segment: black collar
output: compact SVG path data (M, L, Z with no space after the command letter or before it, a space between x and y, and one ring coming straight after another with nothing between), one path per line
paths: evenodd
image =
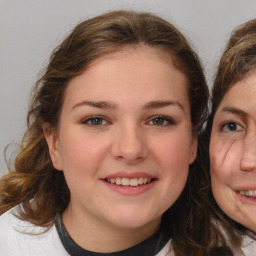
M138 244L132 247L118 252L106 253L101 253L89 251L82 248L78 245L73 240L68 233L62 221L60 213L55 220L55 225L60 239L64 247L68 253L72 256L143 256L141 255L154 256L160 252L170 239L170 237L166 235L162 235L160 231L155 234L149 238Z

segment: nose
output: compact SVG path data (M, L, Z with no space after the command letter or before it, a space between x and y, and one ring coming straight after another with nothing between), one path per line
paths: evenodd
M251 171L256 170L256 132L254 131L253 133L245 135L244 143L243 145L243 149L241 157L240 165L240 169L244 171Z
M148 149L146 139L144 134L142 130L136 125L126 125L128 126L118 128L116 132L111 151L114 158L125 162L130 164L134 164L140 162L144 159L145 159L148 154Z

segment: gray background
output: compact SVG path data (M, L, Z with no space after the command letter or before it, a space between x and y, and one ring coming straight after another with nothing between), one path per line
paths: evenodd
M0 176L7 172L3 151L6 145L10 144L8 157L14 155L25 129L25 119L30 91L32 86L39 76L42 69L46 64L52 50L78 22L90 17L98 15L108 10L121 9L129 9L154 12L176 25L191 41L203 62L210 86L221 53L232 29L243 22L256 17L256 0L89 0L0 0L0 118L1 122L0 129Z

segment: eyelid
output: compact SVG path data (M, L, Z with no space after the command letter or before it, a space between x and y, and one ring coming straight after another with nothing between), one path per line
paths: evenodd
M177 122L172 118L168 116L162 115L154 115L156 116L151 116L146 123L148 124L155 119L160 118L158 119L163 119L163 120L168 122L168 124L161 125L151 124L149 125L162 126L166 126L175 125Z
M80 123L84 125L93 126L101 126L109 124L113 124L112 123L106 116L100 115L90 115L86 117L85 117L82 119L81 119ZM150 117L149 117L146 122L146 124L157 126L169 126L174 125L178 122L174 120L174 118L168 116L162 115L155 115ZM96 124L94 125L89 123L89 122L94 119L100 119L107 123L101 124ZM166 123L164 124L158 124L160 125L155 124L151 124L149 123L155 120L153 119L158 119L156 118L161 119Z
M221 123L220 127L220 131L223 132L228 133L232 133L239 132L245 130L245 128L239 123L237 121L229 120L230 121L226 121L222 123ZM236 125L237 129L233 131L231 130L227 127L228 125L232 124L232 123Z
M84 118L80 121L81 124L91 126L102 126L108 124L110 124L111 123L107 117L100 115L92 115L88 116ZM105 121L107 123L105 124L95 125L87 123L91 120L93 120L94 119L101 119Z

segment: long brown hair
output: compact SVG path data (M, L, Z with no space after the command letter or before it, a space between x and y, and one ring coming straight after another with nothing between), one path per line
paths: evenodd
M0 181L0 192L1 198L0 215L15 205L20 204L19 218L27 220L37 225L48 227L52 225L57 212L61 212L67 207L70 197L70 193L64 178L63 173L55 170L50 158L42 127L44 123L48 123L52 127L57 127L66 87L70 79L82 73L92 61L106 54L112 53L127 46L147 45L154 48L165 54L166 58L170 58L178 68L184 72L188 79L188 92L191 110L191 119L193 130L196 133L200 125L206 117L207 111L208 89L202 68L199 59L188 43L184 36L172 25L159 17L149 13L140 13L132 11L115 11L85 21L77 25L67 38L53 52L44 74L36 83L27 117L27 124L28 128L21 143L20 150L15 160L15 170L4 176ZM207 246L209 236L208 231L203 227L208 227L209 220L206 206L199 187L195 186L198 176L202 175L195 162L190 169L188 180L184 191L177 201L163 216L161 229L165 232L169 232L172 237L172 245L176 255L183 256L203 255L203 248Z
M210 137L214 116L223 98L233 85L249 76L251 73L256 71L256 19L247 22L239 26L233 31L221 58L219 64L212 90L212 108L208 119L206 128L203 137L205 154L203 156L205 161L205 165L208 170L206 174L207 179L210 183L210 169L209 150ZM216 202L210 189L209 192L209 197L213 206L213 217L225 231L231 243L236 247L241 247L242 235L249 235L250 237L255 239L253 236L254 232L248 230L247 228L228 217L224 213L219 207Z

